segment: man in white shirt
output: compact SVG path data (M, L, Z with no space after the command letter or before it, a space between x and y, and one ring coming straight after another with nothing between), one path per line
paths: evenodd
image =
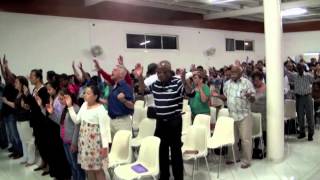
M250 166L252 157L252 124L251 105L255 100L255 90L251 82L247 79L242 76L242 72L241 67L237 66L233 66L231 70L231 79L226 82L223 92L227 99L227 104L229 111L230 116L236 121L234 125L235 129L235 145L234 143L235 157L236 161L240 160L239 156L239 152L238 143L240 136L242 149L243 157L241 168L247 168ZM232 158L232 153L229 153L231 156Z

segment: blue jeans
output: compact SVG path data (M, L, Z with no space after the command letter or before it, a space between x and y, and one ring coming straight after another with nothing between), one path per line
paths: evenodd
M74 153L70 151L70 146L72 145L64 143L63 145L66 156L67 159L71 169L72 173L72 180L85 180L85 173L83 169L81 169L81 167L77 162L77 152Z
M13 148L13 152L19 155L23 155L22 145L18 131L17 126L16 120L13 115L14 114L9 114L11 115L4 116L3 118L5 125L5 126L8 136Z

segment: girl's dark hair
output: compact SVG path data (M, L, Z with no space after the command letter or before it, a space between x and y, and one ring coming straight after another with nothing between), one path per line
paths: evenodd
M17 76L16 79L20 82L21 86L21 89L17 90L20 92L23 92L23 86L26 86L28 89L29 86L27 78L23 76Z
M57 91L59 91L59 82L57 81L53 81L51 82L47 82L46 85L50 85L51 87Z
M69 95L71 97L72 101L73 104L77 104L77 99L75 95L76 94L71 93L67 88L63 88L59 90L58 94L61 95Z
M42 83L43 81L42 69L34 69L30 71L32 72L30 73L35 73L36 78L38 78Z
M101 93L98 87L99 86L93 85L95 84L91 84L86 87L89 88L92 90L93 94L97 96L96 101L97 102L99 102L100 97Z

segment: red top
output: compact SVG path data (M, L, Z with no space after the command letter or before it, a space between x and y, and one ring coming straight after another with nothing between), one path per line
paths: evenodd
M111 75L106 72L105 71L101 69L101 70L98 71L99 76L100 75L102 75L103 78L110 83L112 84L110 85L114 85L116 83L111 79ZM133 87L133 82L131 78L129 73L127 72L124 80L125 80L128 85L132 87Z

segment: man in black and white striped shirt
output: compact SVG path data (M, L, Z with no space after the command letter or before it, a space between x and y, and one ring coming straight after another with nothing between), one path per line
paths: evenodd
M184 86L185 82L185 71L180 80L172 75L171 64L167 61L161 61L158 66L157 70L158 80L157 80L149 86L149 89L152 93L154 97L156 118L156 128L155 135L161 139L160 148L160 180L168 180L170 176L169 167L169 148L170 146L171 154L172 169L173 175L175 180L183 180L183 164L181 148L182 144L181 140L182 122L182 107L184 94L185 92L189 94L191 91L191 87L187 86ZM142 66L135 68L135 73L139 80L140 92L143 93L145 86L142 76Z
M305 73L304 70L304 65L299 63L298 65L297 63L297 68L298 74L293 74L292 76L294 84L294 92L296 96L296 103L298 119L300 130L300 134L297 139L301 139L305 137L305 122L304 118L306 113L308 128L308 140L311 141L313 140L314 128L313 104L311 94L312 84L314 80L311 74Z

